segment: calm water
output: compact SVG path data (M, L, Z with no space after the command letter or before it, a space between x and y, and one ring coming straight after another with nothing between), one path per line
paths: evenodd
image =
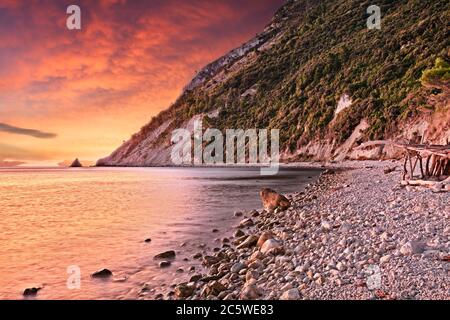
M239 220L233 217L234 210L261 208L258 192L261 187L268 186L284 193L300 191L304 185L316 179L319 170L282 169L276 177L261 177L257 168L234 169L206 168L188 169L176 168L91 168L87 169L0 169L0 299L21 299L23 290L31 286L44 286L36 298L41 299L136 299L143 296L140 292L144 285L148 286L147 298L152 298L160 288L189 277L187 270L190 264L200 267L191 257L194 253L221 246L215 239L230 233ZM177 258L170 268L161 270L153 259L153 255L166 250L176 250ZM81 271L81 289L67 289L67 267L77 265ZM103 268L113 270L114 277L110 280L90 279L90 273ZM183 274L175 272L180 265L186 270ZM220 229L218 233L211 233L214 228ZM182 262L183 258L189 258L189 262ZM153 240L149 243L144 242L148 238Z

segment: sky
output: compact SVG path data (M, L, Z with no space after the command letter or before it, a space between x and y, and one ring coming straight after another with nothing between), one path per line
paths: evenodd
M284 0L72 0L68 1L50 0L0 0L0 166L27 164L54 164L79 158L88 161L94 161L109 154L159 112L169 107L181 93L182 89L202 67L261 32ZM81 10L81 30L67 30L67 6L77 4Z

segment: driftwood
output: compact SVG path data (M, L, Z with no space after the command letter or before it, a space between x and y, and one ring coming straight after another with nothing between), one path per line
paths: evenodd
M406 144L400 143L393 143L393 147L402 148L405 152L405 157L403 167L402 185L426 186L432 188L436 191L450 191L450 145L445 146L441 145ZM418 168L420 174L419 176L415 175Z

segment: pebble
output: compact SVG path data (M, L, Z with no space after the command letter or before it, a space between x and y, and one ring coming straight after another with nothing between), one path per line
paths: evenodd
M242 269L246 268L246 265L240 262L235 263L231 268L230 271L233 273L237 273L241 271Z
M389 262L391 258L391 255L387 254L389 255L385 255L380 258L380 262L381 264Z
M268 253L269 251L274 249L281 248L281 243L274 239L269 239L268 241L267 239L261 247L260 251L264 254Z
M298 289L294 288L296 289L290 289L286 291L281 295L280 300L299 300L301 297Z
M159 267L162 268L166 268L171 266L171 262L169 261L163 261L159 262Z

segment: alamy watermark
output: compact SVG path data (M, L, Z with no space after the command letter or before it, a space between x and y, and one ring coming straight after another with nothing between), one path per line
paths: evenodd
M67 17L66 24L67 29L72 30L81 30L81 10L79 6L77 5L71 5L67 7L66 13L71 15Z
M381 28L381 10L379 6L375 5L370 5L367 9L367 14L371 14L370 15L367 20L367 27L370 29L376 29L380 30Z
M174 165L232 165L257 165L261 166L260 171L262 175L274 175L278 173L280 156L279 151L279 129L270 129L270 157L269 154L269 143L268 134L269 130L265 129L229 129L225 130L225 140L222 132L218 129L208 128L203 132L202 120L195 120L192 131L184 128L173 130L171 140L172 143L171 160Z
M380 267L377 265L369 265L366 270L367 278L366 285L369 290L373 290L380 289L382 285L382 279Z
M76 265L72 265L67 267L67 272L69 276L67 280L66 285L69 290L78 289L82 288L81 287L81 270L79 266Z

